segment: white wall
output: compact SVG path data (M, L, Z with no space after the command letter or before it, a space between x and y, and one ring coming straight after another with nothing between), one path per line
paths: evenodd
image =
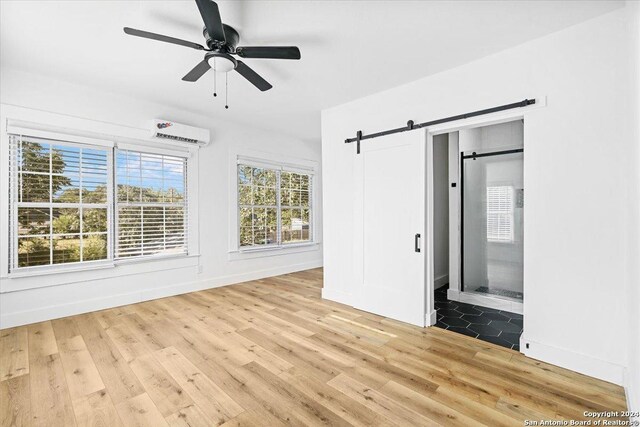
M527 220L525 224L525 338L530 345L525 354L621 384L624 370L629 364L629 328L621 325L629 325L629 272L632 262L626 255L628 247L625 237L638 218L627 215L629 177L635 176L636 158L629 155L638 142L632 138L631 125L637 118L632 115L631 105L635 94L630 91L634 78L632 64L639 51L630 34L632 24L629 6L567 29L448 71L387 91L323 111L322 118L322 151L324 171L325 279L324 297L352 305L354 284L352 242L354 219L344 213L352 205L354 144L343 144L360 129L366 133L402 126L409 118L420 122L517 101L531 97L547 97L547 106L530 110L525 116L525 180L527 187Z
M524 144L523 137L523 129L524 125L522 120L515 120L509 122L492 125L460 130L459 144L460 150L465 152L465 154L470 154L474 151L482 152L489 151L496 151L517 148L522 148Z
M91 280L91 274L67 273L55 276L55 281L60 285L15 292L4 292L8 287L15 288L18 281L35 279L0 278L0 327L5 327L190 291L321 266L322 262L321 244L310 250L284 255L232 260L229 251L230 215L229 203L230 175L229 151L252 150L316 161L320 167L320 144L301 141L283 135L195 115L166 106L154 104L3 68L0 81L0 103L40 110L104 122L126 128L137 129L147 127L151 118L162 118L211 129L213 143L199 152L198 200L199 216L199 263L164 262L157 264L157 271ZM316 200L316 232L321 241L322 231L321 197ZM316 191L321 194L321 176L316 177ZM50 283L51 277L43 276L37 279L41 283ZM0 209L7 209L5 197L0 199ZM120 274L131 269L116 267ZM7 171L3 169L1 174L3 181L7 176ZM198 263L203 272L198 273Z
M434 139L433 161L434 167L433 171L434 177L434 277L435 289L443 286L449 282L449 201L448 134L437 135Z

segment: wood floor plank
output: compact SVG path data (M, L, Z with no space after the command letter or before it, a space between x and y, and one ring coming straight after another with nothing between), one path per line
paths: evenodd
M126 400L116 405L116 409L124 425L128 427L167 427L168 424L151 399L148 394L144 393L135 397Z
M147 355L151 353L151 350L134 335L136 335L129 326L119 323L118 324L111 326L106 332L121 354L127 362L131 362L138 357Z
M344 374L340 375L328 382L328 384L360 403L370 408L381 416L398 425L441 425L403 406L392 399L360 383Z
M507 362L503 360L496 359L478 352L474 357L475 360L486 362L485 367L487 365L499 368L506 376L519 378L530 383L536 387L543 390L550 390L557 389L564 390L569 394L577 396L596 405L600 405L604 408L611 410L622 411L625 406L625 402L620 395L612 393L607 393L604 386L598 387L585 388L584 385L575 383L575 377L572 378L568 376L556 374L555 372L549 372L543 377L536 375L538 373L528 366L516 365L511 361Z
M131 368L162 415L166 417L186 407L194 404L193 400L191 399L155 358L151 353L137 358L130 363Z
M319 402L313 399L307 397L290 384L287 383L271 372L255 362L252 362L244 367L253 374L253 378L258 378L265 383L270 385L274 394L268 397L268 402L281 401L287 401L292 415L296 416L302 421L304 425L316 425L349 426L348 422Z
M4 381L9 379L18 377L29 373L28 333L26 328L13 328L0 331L0 381Z
M141 342L151 351L155 351L163 349L170 346L170 339L164 334L149 323L144 321L138 313L131 313L121 317L121 323L127 326L137 339Z
M275 417L267 410L251 410L245 412L223 424L223 427L239 427L260 426L279 427L288 426L283 421Z
M617 385L604 381L600 380L547 363L518 354L510 359L514 366L521 366L534 369L536 373L545 376L551 374L555 377L561 377L573 382L588 385L588 389L593 388L609 395L617 396L624 401L625 396L624 389ZM484 353L485 357L493 356Z
M426 396L392 381L390 381L378 390L379 392L408 408L442 425L459 426L468 426L478 422L473 419Z
M313 340L359 360L360 365L382 374L388 380L392 380L421 392L429 393L437 389L438 384L422 376L416 376L404 369L386 362L367 355L333 338L323 335L317 334L312 337Z
M578 395L566 392L562 389L547 386L537 380L525 379L494 366L486 364L478 364L475 358L465 358L459 359L457 354L435 347L429 350L429 357L441 360L445 358L452 364L456 364L455 375L464 382L475 386L486 391L496 397L507 395L524 406L528 406L552 418L570 418L579 419L583 418L584 409L599 411L604 410L606 406L593 402Z
M194 365L174 347L170 347L154 353L162 365L173 378L193 400L207 417L212 422L216 425L222 424L238 415L245 410L238 404L223 390L206 376L203 372Z
M109 337L95 317L89 315L81 317L81 321L78 322L80 330L102 380L114 404L117 404L128 399L139 395L143 393L144 389L118 349Z
M0 426L12 427L27 426L31 425L31 415L30 382L29 375L23 375L0 382Z
M464 414L479 424L498 427L519 426L523 424L521 418L512 418L495 409L495 405L486 405L466 398L453 389L442 386L428 397L460 413Z
M200 324L194 328L194 332L199 332L204 339L226 355L239 365L243 365L252 361L260 361L263 366L277 374L292 367L292 364L283 358L268 350L266 347L258 345L239 333L234 332L220 333L214 330L203 330Z
M73 401L74 410L78 426L83 426L92 427L96 426L113 427L123 427L122 422L110 397L106 390L101 390L85 396L83 396Z
M298 373L295 369L290 372L283 372L280 376L283 380L295 387L310 398L317 401L345 419L346 421L355 426L388 426L392 425L388 420L381 418L373 411L330 386L325 383L303 373Z
M309 374L325 382L333 378L339 374L339 370L335 363L325 357L317 352L308 350L291 341L283 339L277 340L273 340L268 336L253 328L237 332L252 341L258 345L263 347L300 369L304 370Z
M165 418L170 427L208 427L220 425L218 422L212 422L210 418L205 415L199 407L194 404L181 409L175 413Z
M66 381L62 363L58 354L54 354L46 356L30 359L30 386L32 425L45 427L60 426L75 426L76 422L69 391Z
M75 317L66 317L64 318L55 319L51 321L55 336L57 340L61 340L74 337L81 334Z
M93 313L95 317L98 321L103 329L109 329L110 327L120 323L121 317L126 315L131 312L131 306L125 306L123 307L116 307L111 309L103 310Z
M60 354L65 374L67 385L69 389L72 400L81 398L105 388L105 386L81 335L59 341L60 347Z
M286 398L281 398L279 386L254 375L244 367L238 367L231 363L220 360L209 360L198 367L209 377L215 380L218 385L247 411L262 412L266 411L274 418L285 424L305 425L304 420L294 413L292 407L298 403Z
M501 427L523 424L526 419L568 420L584 418L584 412L626 409L625 393L621 387L529 358L518 352L442 329L416 327L321 298L323 272L320 268L155 300L0 331L0 425L66 426L81 425L120 426L176 426L389 425L481 425Z
M50 321L33 324L27 326L29 345L29 353L30 357L41 357L53 354L58 353L58 348L56 338Z

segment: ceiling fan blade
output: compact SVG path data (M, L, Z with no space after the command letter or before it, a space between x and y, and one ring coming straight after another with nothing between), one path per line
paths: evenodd
M218 6L214 0L195 0L205 25L208 35L214 40L222 42L226 42L226 39L220 15Z
M236 53L243 58L255 58L278 59L286 59L299 60L301 56L299 48L294 46L285 46L275 47L264 46L260 47L239 47L236 49Z
M181 79L184 81L195 82L211 68L206 59L199 63L189 72Z
M184 40L172 37L154 33L135 29L127 27L124 27L124 31L126 34L160 41L179 45L192 48L198 50L206 50L202 45Z
M272 85L265 80L258 74L256 72L241 61L237 61L237 66L235 70L244 77L261 91L265 91L271 89Z

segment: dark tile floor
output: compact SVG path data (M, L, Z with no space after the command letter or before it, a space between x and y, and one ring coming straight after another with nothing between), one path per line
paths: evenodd
M435 291L435 306L437 313L437 321L435 326L456 332L519 351L519 341L523 326L523 316L519 314L448 300L447 295L448 284Z

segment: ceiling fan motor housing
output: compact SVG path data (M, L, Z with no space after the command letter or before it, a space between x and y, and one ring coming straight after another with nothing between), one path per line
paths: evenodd
M209 49L225 51L229 53L234 53L237 46L239 42L239 35L237 31L232 27L226 24L223 24L224 33L226 42L219 41L211 39L207 31L206 26L203 30L203 34L205 38L207 45Z

